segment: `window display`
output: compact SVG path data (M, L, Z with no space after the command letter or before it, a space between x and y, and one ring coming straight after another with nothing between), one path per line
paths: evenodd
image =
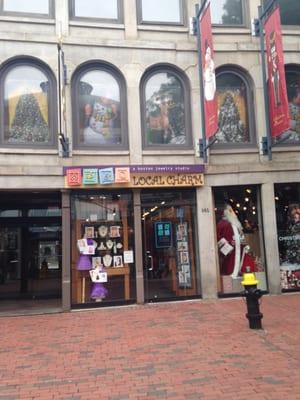
M73 222L72 234L73 238L72 267L72 304L119 300L129 300L135 296L134 291L135 280L134 265L125 263L123 255L124 251L133 250L133 237L131 204L131 196L126 194L107 194L99 196L98 192L91 195L74 195L72 205L76 216Z
M242 291L241 281L243 273L246 272L246 267L250 267L250 271L255 272L259 282L258 287L263 290L267 290L266 281L266 275L263 260L263 255L261 251L262 246L261 227L259 215L257 188L252 186L237 186L235 187L215 188L214 192L215 200L215 208L217 224L217 239L219 254L220 280L220 286L219 288L221 293L233 293Z
M298 183L292 183L288 184L276 184L275 187L276 214L277 222L278 242L280 262L280 266L281 286L283 290L291 290L300 289L300 187Z

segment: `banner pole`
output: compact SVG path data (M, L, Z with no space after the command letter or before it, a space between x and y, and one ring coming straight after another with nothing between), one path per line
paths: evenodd
M269 97L267 83L266 66L265 55L264 34L262 6L258 6L259 27L260 41L260 48L261 56L262 70L263 88L265 108L265 112L266 132L267 136L266 138L268 159L272 161L272 142L270 126L270 120Z
M195 7L197 19L196 23L197 31L197 38L198 60L199 67L198 68L199 74L200 96L200 100L202 127L202 139L200 139L200 158L203 152L203 160L206 164L208 159L207 155L206 134L206 121L205 114L204 99L203 74L202 67L203 69L202 58L201 45L201 41L200 36L201 36L199 19L202 10L203 10L206 3L206 0L202 4L200 10L199 4L196 4ZM204 151L201 151L201 147L202 149Z

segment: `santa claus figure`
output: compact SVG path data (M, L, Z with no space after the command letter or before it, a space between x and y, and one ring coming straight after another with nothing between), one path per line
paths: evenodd
M246 244L243 232L243 228L234 211L230 205L226 205L224 209L222 220L217 225L217 236L219 251L220 267L221 275L230 275L234 278L236 278L243 273L246 272L246 267L250 267L252 272L256 272L256 266L255 261L249 253L250 247Z

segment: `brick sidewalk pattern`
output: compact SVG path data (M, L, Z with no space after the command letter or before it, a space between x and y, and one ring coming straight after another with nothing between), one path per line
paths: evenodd
M243 298L208 301L201 300L114 308L106 308L90 311L0 318L0 399L11 400L44 399L85 400L89 399L110 400L162 399L183 400L250 400L287 400L300 399L300 293L290 295L264 296L262 300L263 330L250 330L245 316L246 308Z

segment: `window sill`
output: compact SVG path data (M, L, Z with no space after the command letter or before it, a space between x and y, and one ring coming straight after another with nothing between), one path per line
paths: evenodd
M179 26L161 25L154 25L150 24L148 25L144 24L142 25L138 25L138 30L143 31L153 31L162 32L160 31L169 32L182 33L186 33L190 30L187 27L183 26Z
M109 29L124 30L126 25L115 22L117 23L106 23L101 21L97 22L93 21L74 21L74 20L69 22L69 26L72 27L91 27Z
M247 148L219 148L217 149L211 148L210 153L212 155L223 154L221 155L228 154L245 154L250 153L252 154L257 153L258 155L259 151L257 147L249 147Z
M241 34L245 34L249 35L250 33L250 28L246 27L242 27L240 26L236 27L230 26L224 27L226 26L213 26L212 29L214 34L236 34L240 35Z
M1 15L0 17L0 21L7 22L25 23L36 24L43 24L54 25L55 23L55 19L44 18L36 17L26 17L22 16L18 17L14 16L5 16Z
M98 155L117 156L125 156L129 155L129 150L95 150L91 149L91 150L86 149L82 150L76 149L72 151L73 156L74 155L90 155L88 156L94 155Z
M35 148L37 149L29 148L18 148L14 147L10 148L2 148L4 147L0 148L0 154L14 154L12 155L21 154L32 154L37 155L35 154L44 155L58 155L58 153L59 153L57 149L41 149Z
M191 149L184 150L168 149L164 149L158 150L152 149L154 150L144 150L142 151L142 155L148 156L146 155L157 155L155 156L166 155L174 156L183 155L195 155L195 150Z

